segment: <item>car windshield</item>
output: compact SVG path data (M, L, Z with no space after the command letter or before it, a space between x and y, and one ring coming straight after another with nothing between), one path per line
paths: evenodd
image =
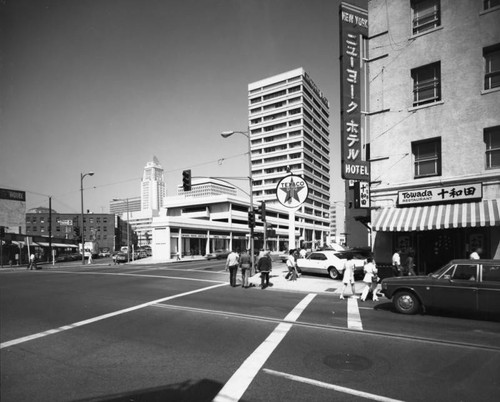
M441 276L450 268L451 264L452 263L449 263L447 264L441 268L430 274L428 275L434 278L438 278Z

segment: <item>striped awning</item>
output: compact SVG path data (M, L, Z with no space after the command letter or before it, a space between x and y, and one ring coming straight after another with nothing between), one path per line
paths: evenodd
M376 231L403 231L401 232L474 227L500 226L500 200L494 199L474 203L442 204L426 206L408 207L401 208L397 207L391 207L383 208L374 216L372 229Z

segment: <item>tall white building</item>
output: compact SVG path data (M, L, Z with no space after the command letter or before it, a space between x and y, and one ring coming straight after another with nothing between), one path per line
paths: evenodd
M159 210L163 205L166 194L166 190L163 173L163 169L155 155L152 161L147 163L144 169L143 176L141 183L141 210Z
M299 210L306 215L302 219L305 226L301 234L301 241L319 244L324 240L325 233L329 232L330 187L329 124L329 102L302 67L294 70L248 84L249 110L249 127L251 143L251 152L253 183L253 193L255 201L276 202L276 185L289 171L304 178L310 189L308 198Z

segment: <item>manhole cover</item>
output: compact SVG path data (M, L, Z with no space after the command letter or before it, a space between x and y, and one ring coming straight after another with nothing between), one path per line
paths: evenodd
M328 366L334 369L349 371L359 371L369 369L372 365L372 361L362 356L351 354L336 354L334 355L329 355L324 358L323 363Z

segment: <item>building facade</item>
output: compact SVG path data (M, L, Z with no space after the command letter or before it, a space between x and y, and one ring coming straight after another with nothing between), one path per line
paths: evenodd
M500 6L497 2L477 1L429 0L423 1L373 0L368 2L369 30L368 46L369 96L368 124L371 170L371 221L373 233L373 246L377 260L390 262L393 251L400 248L404 254L414 249L418 273L428 273L453 258L467 258L474 248L481 247L483 258L500 258L500 23Z
M135 197L127 199L118 199L110 201L109 209L111 214L119 215L126 214L127 211L132 212L141 211L141 197Z
M81 215L77 213L59 213L53 209L50 213L49 208L39 207L28 210L25 218L26 230L26 235L47 238L42 242L38 241L37 243L44 247L49 247L48 238L50 233L53 243L61 243L57 240L65 240L77 244L81 231L80 225L81 219ZM97 241L100 249L105 248L114 249L115 245L115 218L113 214L96 214L93 213L84 215L84 232L86 241Z
M163 172L163 169L156 157L153 157L153 161L148 162L145 167L143 173L143 177L141 183L141 210L159 210L163 205L164 199L166 195L166 189Z
M308 247L314 247L324 242L324 232L329 232L330 188L330 175L329 102L302 67L281 74L248 84L249 120L249 132L251 144L251 158L253 182L253 194L255 202L266 201L267 206L277 202L276 191L277 183L290 172L304 178L309 187L309 196L299 210L303 218L300 240Z
M224 182L220 180L209 178L201 178L197 179L193 179L192 182L191 191L185 192L182 185L178 185L177 189L177 193L179 196L194 197L207 197L221 195L225 194L235 196L237 195L237 191L235 187L228 183Z

